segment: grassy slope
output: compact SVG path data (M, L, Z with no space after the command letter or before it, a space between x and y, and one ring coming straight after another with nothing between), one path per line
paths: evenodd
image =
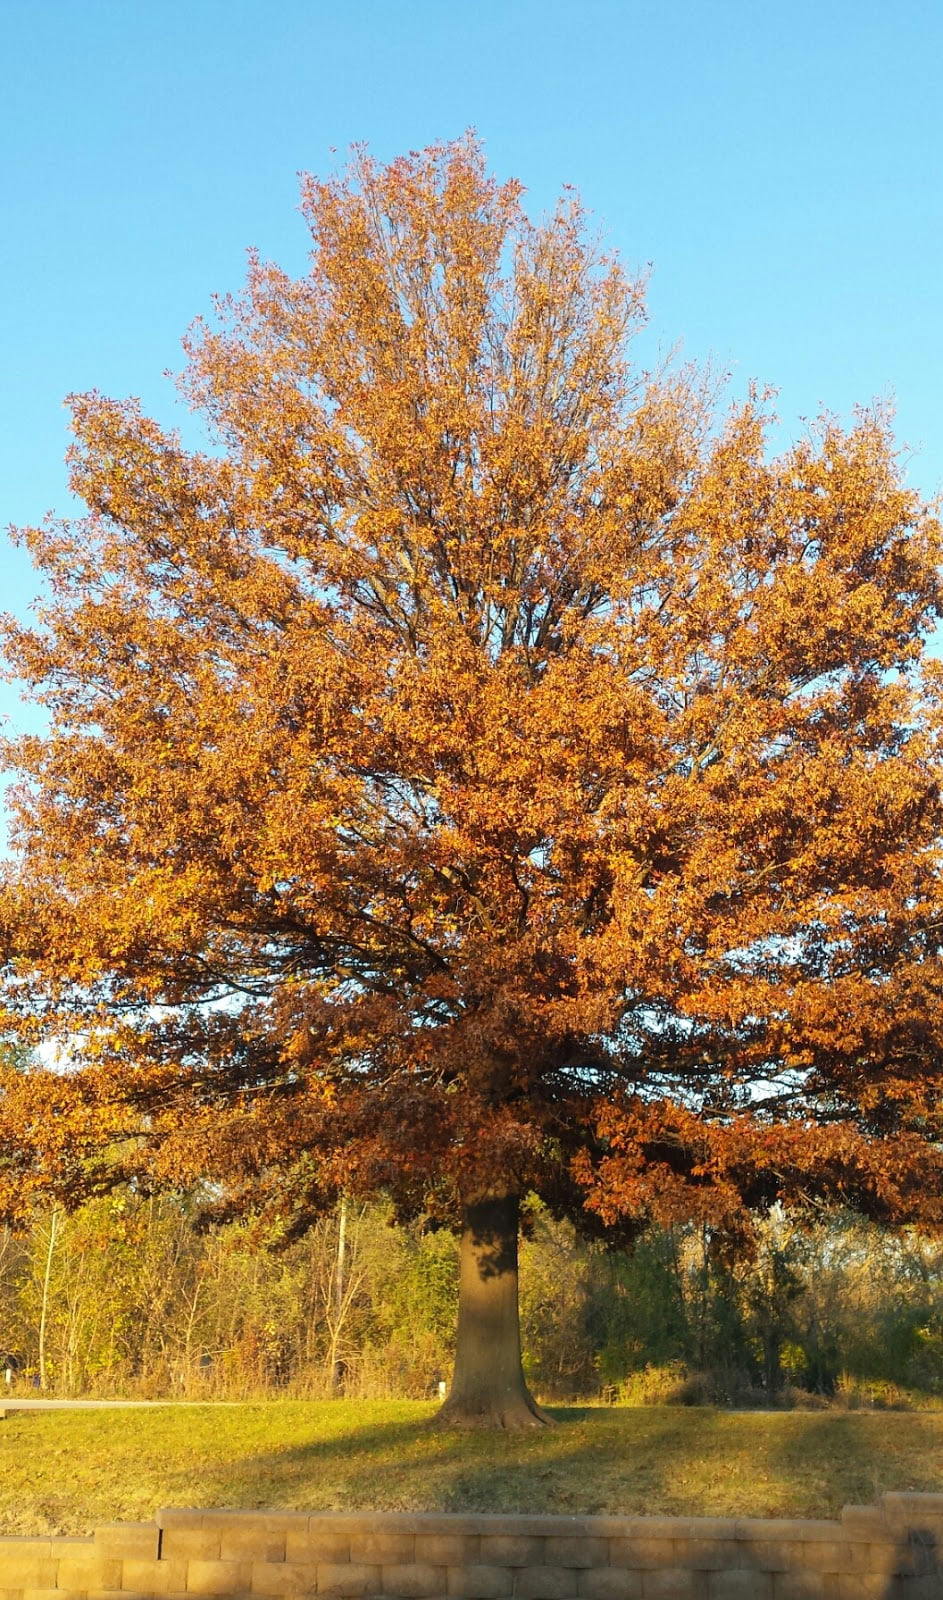
M0 1532L87 1531L107 1519L149 1519L158 1506L222 1506L315 1509L416 1509L832 1516L847 1502L867 1502L886 1489L943 1489L943 1418L942 1414L726 1413L706 1409L558 1410L563 1427L511 1437L438 1434L425 1425L433 1407L417 1403L279 1403L258 1405L12 1414L0 1423Z

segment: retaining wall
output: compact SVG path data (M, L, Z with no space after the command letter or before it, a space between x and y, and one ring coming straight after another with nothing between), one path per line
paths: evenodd
M150 1524L109 1524L87 1539L0 1538L0 1600L186 1600L190 1596L271 1597L312 1595L385 1600L755 1600L943 1600L943 1495L887 1494L878 1506L846 1507L838 1521L637 1517L569 1517L457 1514L305 1513L165 1509Z

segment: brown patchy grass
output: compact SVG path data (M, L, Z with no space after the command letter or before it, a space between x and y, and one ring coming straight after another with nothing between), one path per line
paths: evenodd
M159 1506L262 1507L294 1509L473 1510L579 1513L832 1516L846 1503L868 1503L885 1490L943 1490L943 1413L735 1413L704 1408L574 1409L554 1411L562 1426L532 1434L503 1436L438 1433L427 1426L434 1407L420 1402L282 1402L229 1406L168 1406L153 1409L11 1413L0 1424L0 1533L87 1532L104 1521L149 1519Z

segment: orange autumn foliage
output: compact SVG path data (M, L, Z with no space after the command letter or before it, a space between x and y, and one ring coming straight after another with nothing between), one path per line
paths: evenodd
M17 741L16 852L0 890L3 1023L26 1042L60 1039L72 1066L5 1072L0 1081L0 1211L20 1215L38 1192L69 1200L132 1175L143 1185L216 1181L223 1208L264 1204L291 1232L344 1190L390 1190L403 1211L454 1217L463 1199L533 1190L590 1226L631 1231L650 1219L692 1216L735 1230L757 1205L838 1200L883 1218L941 1220L940 673L923 646L940 608L940 526L901 479L885 419L864 412L848 431L831 421L773 460L761 397L717 420L708 387L686 374L644 375L629 363L629 339L644 317L642 288L592 245L573 197L540 226L526 220L518 184L497 184L469 138L379 167L361 152L341 179L303 184L312 265L299 281L254 258L245 293L189 337L185 390L214 439L206 452L188 449L129 402L76 397L71 481L89 516L22 534L51 593L35 629L7 620L7 660L50 711L50 733Z

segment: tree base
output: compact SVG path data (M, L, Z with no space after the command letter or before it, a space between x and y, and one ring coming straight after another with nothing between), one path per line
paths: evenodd
M459 1302L455 1365L450 1393L432 1423L437 1429L515 1431L545 1427L553 1420L537 1406L527 1388L522 1367L518 1305L518 1237L519 1203L517 1195L490 1196L467 1205L459 1255Z
M481 1431L487 1430L504 1431L518 1431L556 1426L556 1420L536 1404L527 1392L506 1401L488 1404L463 1403L459 1397L450 1397L431 1420L431 1426L437 1430Z

